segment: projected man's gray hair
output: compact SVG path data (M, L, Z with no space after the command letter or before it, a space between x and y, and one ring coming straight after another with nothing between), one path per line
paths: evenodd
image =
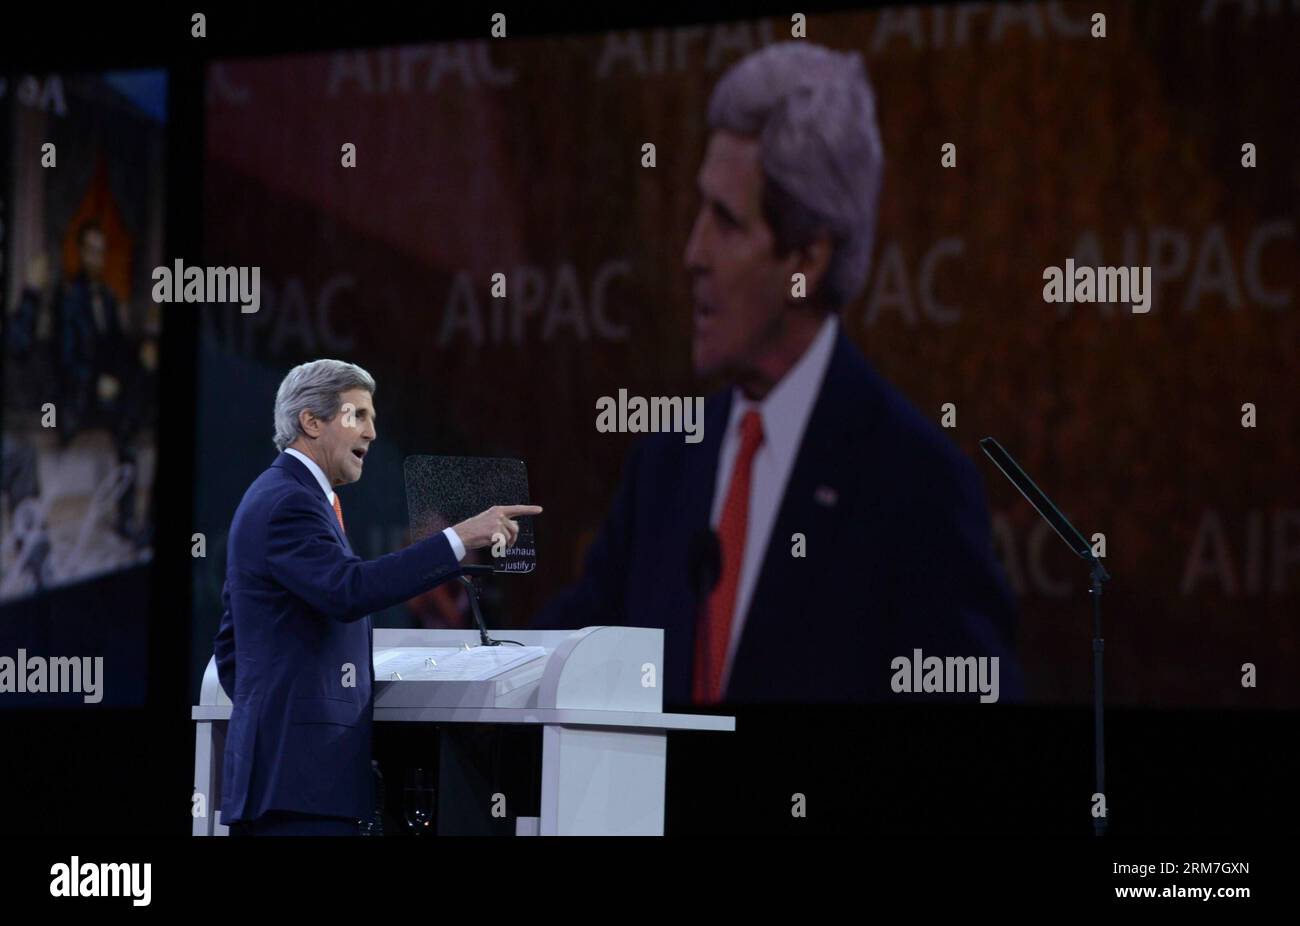
M352 363L330 359L321 359L297 365L287 374L277 390L274 415L275 427L274 442L277 450L284 451L302 432L299 419L301 411L307 410L317 417L329 421L337 415L341 406L341 393L358 388L375 394L375 381L367 371Z
M758 139L765 181L763 215L773 230L778 255L810 243L822 229L829 233L835 249L817 295L824 304L836 310L855 298L867 280L881 188L884 157L876 116L875 101L861 54L838 52L802 41L773 44L745 57L727 70L713 91L707 114L708 127Z

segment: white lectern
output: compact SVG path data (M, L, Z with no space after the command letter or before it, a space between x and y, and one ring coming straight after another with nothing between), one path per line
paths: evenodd
M735 731L734 716L662 713L663 637L662 629L600 626L573 631L500 630L497 634L523 644L480 648L478 630L374 630L374 656L376 671L374 718L375 722L541 725L542 733L540 817L516 820L516 834L565 835L663 835L668 731ZM193 836L228 835L228 828L219 822L221 767L231 702L218 681L215 660L210 658L192 717L196 724L194 788L206 797L207 814L193 820ZM498 671L493 663L516 663Z

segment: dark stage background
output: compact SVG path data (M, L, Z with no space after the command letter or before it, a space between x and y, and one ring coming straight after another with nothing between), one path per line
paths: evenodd
M188 715L216 625L225 530L243 488L272 459L270 409L276 383L294 362L342 355L377 374L381 432L367 477L344 498L359 551L371 557L404 544L401 456L414 452L517 456L528 461L533 495L549 508L538 527L539 571L505 585L494 613L518 625L572 575L610 496L633 436L595 433L594 399L620 389L655 395L703 393L689 373L689 301L680 259L693 210L707 94L728 63L780 34L790 12L771 8L741 15L693 11L510 14L512 40L490 46L478 11L342 20L271 13L217 15L206 46L188 40L188 12L158 18L118 42L52 41L48 24L6 37L6 74L159 66L168 69L166 257L193 263L262 266L263 308L165 306L162 322L154 558L148 577L146 675L142 709L0 710L0 833L188 834L194 733ZM956 442L974 457L978 437L995 433L1086 532L1107 533L1109 803L1114 835L1245 836L1296 830L1296 598L1300 544L1296 432L1297 143L1294 96L1300 16L1291 2L901 5L873 11L810 12L810 39L863 52L876 90L887 162L872 279L843 317L849 334L878 368L928 413L957 404ZM739 708L735 735L670 739L668 833L1087 836L1092 785L1088 601L1079 565L980 457L1002 561L1021 605L1020 650L1036 705L982 708ZM1041 269L1070 257L1095 263L1153 265L1160 286L1150 315L1043 304ZM386 613L390 626L444 620L435 602ZM520 295L495 314L487 277L500 268ZM1108 13L1108 39L1097 43L1081 30L1093 9ZM95 605L104 621L126 621L126 610L107 589ZM338 145L357 141L359 169L340 170ZM789 818L791 792L819 809L803 822ZM659 167L639 168L641 141L658 143ZM958 168L939 170L939 145L958 144ZM207 534L209 557L190 557L192 532ZM1259 666L1259 687L1241 688L1240 665ZM1243 402L1259 406L1258 428L1240 427ZM1242 142L1258 146L1259 167L1241 168Z

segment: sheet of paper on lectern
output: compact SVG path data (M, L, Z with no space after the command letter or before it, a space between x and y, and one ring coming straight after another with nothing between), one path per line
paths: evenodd
M499 646L473 646L469 648L425 647L394 647L375 654L376 680L465 681L487 680L546 655L545 647L503 645Z
M437 667L431 670L430 679L446 681L466 681L491 679L507 671L545 656L547 651L545 647L502 645L498 646L479 646L457 652L444 659L438 660Z
M432 670L429 660L439 661L457 652L456 647L435 647L414 646L389 648L376 653L374 659L375 675L377 680L393 680L393 674L397 673L403 679L407 679L421 677L421 673Z

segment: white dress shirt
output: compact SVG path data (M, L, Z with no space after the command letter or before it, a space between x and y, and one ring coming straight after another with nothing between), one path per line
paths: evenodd
M334 505L335 494L331 487L327 478L319 466L308 456L293 448L286 448L285 452L293 456L305 465L315 478L326 496L332 509ZM458 562L464 559L466 551L462 541L451 526L443 531Z
M756 583L768 549L771 532L813 407L818 397L838 330L837 316L833 315L826 320L805 353L759 404L748 400L739 389L734 387L729 419L723 436L716 475L711 527L717 531L740 444L740 423L748 409L758 409L762 424L763 440L753 457L744 552L722 684L725 691Z

